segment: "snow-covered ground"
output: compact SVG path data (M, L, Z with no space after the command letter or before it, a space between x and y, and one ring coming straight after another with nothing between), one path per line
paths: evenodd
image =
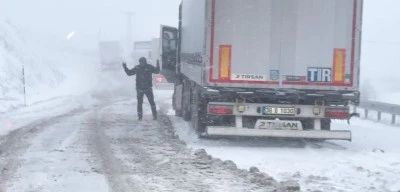
M194 133L185 122L175 119L175 126L177 130L177 134L191 147L195 149L204 149L213 156L226 160L233 160L240 168L248 168L252 166L256 166L261 170L268 173L273 177L277 179L293 179L299 182L303 189L327 191L391 191L396 192L400 190L400 152L400 145L397 137L400 133L398 128L389 127L381 124L375 124L361 120L355 121L351 128L353 132L353 143L333 141L325 143L316 143L297 141L274 140L258 141L236 141L222 140L210 141L197 139ZM335 126L347 126L344 124L335 124Z
M145 121L141 123L136 121L134 92L130 89L129 94L123 97L117 97L99 92L83 97L61 97L3 114L4 117L9 117L13 121L8 121L3 118L0 122L9 128L1 131L0 152L1 166L7 168L2 173L3 180L0 185L6 191L22 191L30 189L34 191L83 191L122 191L127 188L141 191L182 189L219 191L244 189L244 185L237 183L232 187L231 181L237 180L237 174L219 166L226 166L218 163L225 161L230 167L234 165L227 160L233 161L240 169L248 169L254 166L279 181L294 180L300 184L303 191L363 191L370 192L381 191L398 192L400 188L400 144L397 137L400 133L399 127L354 118L349 126L346 122L335 121L333 128L353 130L353 141L329 141L324 143L304 141L294 141L274 139L262 140L250 140L246 139L232 140L223 139L213 140L199 140L186 121L174 116L171 107L172 90L155 90L158 109L172 120L173 128L168 126L168 122L162 119L160 125L152 123L148 104L145 102ZM207 163L198 161L190 154L199 149L205 149L206 153L222 160L212 160ZM193 177L181 177L187 173L202 179L205 174L206 182L192 188L191 184L201 182ZM197 172L196 167L201 165L203 171ZM173 135L175 131L179 139ZM13 130L12 134L4 135ZM176 165L171 162L181 162ZM193 167L189 162L195 163Z
M396 192L400 191L400 143L398 139L400 132L400 128L365 120L357 119L353 119L349 126L347 122L335 121L333 124L333 129L343 129L352 130L353 142L341 141L329 141L322 143L306 141L283 140L277 139L255 140L242 139L238 140L227 140L223 139L215 140L204 140L198 139L195 132L191 129L189 124L181 119L174 116L172 109L169 114L174 123L175 129L181 140L185 141L192 149L204 149L213 156L225 160L231 160L236 163L238 167L247 169L252 166L256 166L261 170L268 173L273 177L279 180L295 180L299 182L303 190L318 191L362 191L366 192L387 191L391 191Z
M0 191L27 191L163 191L207 191L218 192L233 191L276 192L291 191L297 191L298 185L294 182L277 183L273 178L254 169L252 171L239 169L230 161L224 161L208 156L205 151L192 151L186 147L186 144L177 138L167 116L161 115L158 121L152 121L149 106L145 106L144 121L138 122L135 111L136 101L130 95L118 96L95 93L93 97L97 99L93 102L77 109L55 117L49 114L42 116L40 114L45 106L54 106L45 109L49 113L60 110L61 106L55 105L56 101L51 101L28 107L31 113L37 113L41 121L36 121L36 116L17 111L11 116L24 117L26 121L35 122L25 125L17 124L18 129L7 135L0 137ZM161 114L170 108L171 91L157 90L157 102ZM70 102L60 102L74 109L74 102L70 97L65 99L59 99ZM83 101L86 98L77 98Z
M71 96L57 97L46 101L34 103L28 107L20 108L13 110L9 112L1 113L0 120L0 136L3 136L15 130L31 124L35 122L42 121L46 119L50 119L67 113L77 109L84 108L93 104L94 100L96 100L89 95L84 96Z
M162 121L161 125L148 121L141 123L136 122L134 95L131 91L134 81L123 74L122 70L113 74L100 74L95 53L75 48L68 40L19 28L6 19L0 18L0 181L0 191L158 191L175 189L201 191L248 191L261 189L253 184L261 181L253 175L238 169L230 162L211 159L202 152L194 156L190 156L193 151L204 148L212 157L233 161L239 168L246 169L255 166L279 181L294 180L300 183L302 189L306 191L363 191L368 192L383 191L400 192L400 143L398 138L400 131L398 127L366 120L354 119L351 125L341 122L334 122L333 128L353 130L353 142L331 141L323 143L269 139L265 140L199 140L187 122L173 116L173 112L169 111L169 118L173 120L174 130L179 139L173 135L171 127L165 127L167 123ZM389 103L400 104L400 87L397 83L400 79L393 65L399 61L398 52L399 45L387 45L367 42L363 44L361 92L369 99ZM172 92L158 89L155 93L159 109L167 114L170 107ZM127 95L119 102L104 102L107 98L115 97L115 87L121 87ZM22 107L23 100L22 67L25 71L27 107ZM390 122L390 116L384 116L383 122ZM274 180L268 179L267 186ZM375 29L381 28L370 24ZM370 116L377 116L372 111ZM131 82L125 84L120 81ZM193 148L192 152L186 149Z
M29 143L24 138L20 141L24 143L26 142L31 146L14 160L22 166L13 173L10 173L9 178L4 178L10 181L6 187L1 190L12 192L23 191L57 191L61 192L78 191L89 191L108 192L108 186L105 177L99 173L93 171L87 159L92 158L89 152L85 145L87 143L81 142L86 138L80 132L82 125L80 117L73 116L66 119L61 119L56 123L45 129L45 125L38 128L42 131L37 135L31 135Z

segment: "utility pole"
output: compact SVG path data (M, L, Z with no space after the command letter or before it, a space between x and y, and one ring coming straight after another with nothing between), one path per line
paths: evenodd
M23 87L24 101L24 102L25 107L27 105L26 102L26 88L25 77L25 73L24 66L22 66L22 73Z
M127 16L127 40L126 38L127 43L127 47L126 51L127 51L129 55L130 53L133 45L132 30L132 17L135 13L131 11L122 12Z

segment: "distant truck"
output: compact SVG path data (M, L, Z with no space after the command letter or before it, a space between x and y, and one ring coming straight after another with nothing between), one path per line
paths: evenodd
M99 54L101 65L102 70L106 71L113 70L120 70L121 68L121 64L123 60L123 51L119 41L102 41L100 42L99 43Z
M162 69L161 73L168 82L174 82L176 70L177 56L177 45L178 35L175 27L161 26L162 31L161 32L161 38L153 38L149 41L138 41L134 43L134 48L132 54L134 61L136 61L141 57L145 57L149 64L155 65L157 60L159 60ZM160 51L163 50L163 52Z
M173 99L173 107L176 114L188 121L201 137L228 136L238 136L345 140L351 140L351 130L331 130L331 119L347 120L351 117L349 105L358 105L360 96L359 87L361 31L362 10L363 0L326 0L322 1L308 0L295 1L291 0L182 0L179 10L179 28L162 27L161 34L170 34L162 37L161 55L171 54L171 49L176 49L176 61L162 70L172 70L176 76Z
M137 63L140 57L145 57L150 64L152 61L153 43L152 41L138 41L134 42L132 55L133 61Z

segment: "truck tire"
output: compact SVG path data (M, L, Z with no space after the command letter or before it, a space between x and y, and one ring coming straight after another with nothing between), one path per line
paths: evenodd
M205 100L201 97L201 95L198 90L198 89L195 88L192 93L192 106L191 121L192 127L200 138L202 138L206 128L207 124L206 104Z
M175 112L175 116L180 117L182 117L182 106L178 106L177 107L177 103L180 103L182 105L182 98L177 98L178 88L180 88L181 83L180 82L178 78L174 85L174 91L172 99L172 106ZM181 100L180 102L176 102L179 100L177 99Z
M175 112L175 116L180 117L182 117L182 111L177 109L176 104L176 100L177 98L175 96L175 92L173 95L173 103L172 101L173 108Z
M190 85L186 80L183 87L183 94L182 111L182 116L185 121L190 121L191 117L191 112L190 114L191 108L191 96Z

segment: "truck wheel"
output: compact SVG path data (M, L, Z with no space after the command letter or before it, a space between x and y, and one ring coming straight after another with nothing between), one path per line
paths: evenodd
M202 135L205 131L207 123L206 122L207 117L206 112L206 106L204 100L203 98L202 100L200 93L199 94L198 90L194 90L193 94L192 92L193 101L192 106L191 121L192 127L196 132L199 137L203 137L203 135Z
M177 100L175 92L177 91L175 90L173 94L173 97L172 102L173 108L175 112L175 116L180 117L182 117L182 111L177 109L176 102L176 98ZM174 88L176 89L176 87Z
M323 130L330 131L331 129L331 119L321 119L321 130Z
M188 111L187 109L183 109L182 116L185 121L190 121L191 117L191 115ZM185 105L184 106L185 108Z
M185 121L190 121L191 117L190 109L191 107L191 94L190 90L189 83L184 83L183 90L183 97L182 112L182 116Z
M182 111L178 110L175 110L175 116L178 117L182 117Z
M175 112L175 116L180 117L184 116L182 115L182 111L177 109L174 109Z

